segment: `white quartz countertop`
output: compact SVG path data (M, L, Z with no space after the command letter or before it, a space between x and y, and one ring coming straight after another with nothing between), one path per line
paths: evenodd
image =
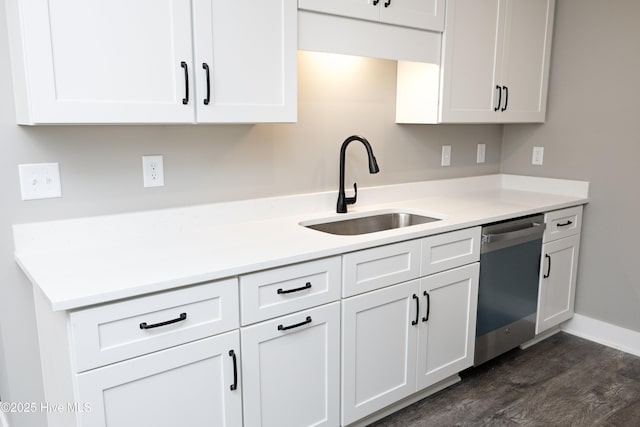
M335 214L337 191L194 206L180 208L56 221L14 225L15 258L27 276L47 297L53 310L67 310L242 274L274 267L479 225L525 215L588 203L588 182L506 175L489 175L477 177L432 181L360 189L356 205L349 206L349 214ZM342 219L365 215L370 212L402 210L440 218L440 221L398 229L354 236L332 235L303 227L298 223L320 219Z

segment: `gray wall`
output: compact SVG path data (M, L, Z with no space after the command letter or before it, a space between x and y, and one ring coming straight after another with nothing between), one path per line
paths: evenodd
M640 282L636 267L640 237L637 218L640 211L640 85L637 80L640 73L640 25L640 3L636 0L558 0L551 67L547 122L543 125L509 125L504 128L502 172L591 181L590 193L591 202L585 210L575 310L581 314L640 332ZM545 146L544 166L531 166L531 151L533 146Z
M343 139L354 133L365 135L372 144L381 168L379 175L367 174L363 147L349 147L349 181L356 178L362 186L496 173L500 170L502 126L411 126L394 124L395 62L359 58L348 64L319 62L316 56L302 53L299 58L299 119L297 124L222 126L203 125L163 126L70 126L22 127L15 124L12 97L4 0L0 0L0 65L0 95L0 142L2 146L0 158L0 324L1 328L0 365L0 395L7 401L38 402L43 401L31 286L13 260L11 224L52 219L141 210L200 203L336 189L338 177L338 150ZM20 200L17 164L49 161L60 162L63 198L24 202ZM141 158L142 154L164 154L166 187L146 189L142 187ZM22 415L13 420L12 426L43 426L42 414L32 416ZM452 167L439 167L441 144L452 144ZM476 143L487 143L487 163L475 165Z

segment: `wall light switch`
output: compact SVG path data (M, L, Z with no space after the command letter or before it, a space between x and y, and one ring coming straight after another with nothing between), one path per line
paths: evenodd
M441 166L450 166L451 162L451 146L449 145L443 145L442 147L442 151Z
M477 144L477 163L484 163L485 161L486 148L486 144Z
M22 200L29 200L61 197L61 183L58 163L36 163L32 164L24 164L18 165Z
M532 158L532 164L535 165L542 165L543 161L544 147L533 147Z
M143 169L143 183L144 187L157 187L164 186L163 155L151 155L142 157Z

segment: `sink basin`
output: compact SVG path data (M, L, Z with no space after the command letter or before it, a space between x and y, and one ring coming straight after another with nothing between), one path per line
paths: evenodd
M305 227L332 234L339 235L357 235L371 233L386 230L407 227L431 222L440 220L440 219L407 212L391 212L387 213L381 213L360 217L341 220L316 223L311 222L301 223Z

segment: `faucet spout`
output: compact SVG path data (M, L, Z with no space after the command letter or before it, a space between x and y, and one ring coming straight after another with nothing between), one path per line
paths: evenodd
M360 136L354 135L347 138L342 144L340 151L340 177L339 192L336 213L347 213L347 205L356 203L357 197L357 184L354 182L354 197L346 197L345 190L345 167L346 147L353 141L359 141L364 145L368 155L369 171L371 174L375 174L379 172L379 168L371 146L367 139Z

